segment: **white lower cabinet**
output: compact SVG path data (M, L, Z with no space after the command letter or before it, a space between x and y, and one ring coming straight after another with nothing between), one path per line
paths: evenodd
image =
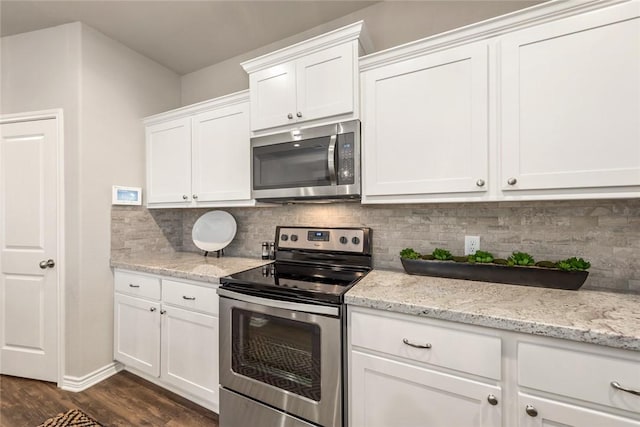
M414 427L426 426L433 427L470 426L494 427L501 426L501 408L497 403L502 402L501 389L498 387L425 368L405 361L399 361L354 350L351 354L352 371L351 376L351 419L353 427L386 427L391 426Z
M212 402L218 402L219 397L218 358L218 317L167 306L163 308L162 324L161 369L161 378L168 383L183 390Z
M502 426L502 390L498 380L501 376L500 339L490 334L479 334L406 316L371 310L349 308L350 350L350 375L349 394L351 427L377 427L390 426L415 427L423 426L436 427L497 427Z
M551 338L353 306L348 306L349 404L350 427L416 426L445 427L640 427L640 352Z
M634 427L640 427L640 421L618 416L604 412L564 403L556 400L545 399L522 393L518 395L519 410L518 427Z
M127 366L134 368L140 371L153 376L159 376L160 370L160 303L154 301L116 293L114 306L115 310L114 317L115 321L114 336L114 358Z
M216 287L209 284L203 284L180 282L160 277L117 270L115 274L114 323L114 359L124 364L127 369L155 383L181 395L207 408L217 412L219 407L218 374L218 309Z

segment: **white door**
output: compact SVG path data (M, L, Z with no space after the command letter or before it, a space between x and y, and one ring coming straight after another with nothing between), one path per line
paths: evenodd
M217 407L219 398L218 338L218 318L213 316L189 311L174 307L163 306L162 327L162 357L161 378L165 381L208 402Z
M501 169L500 186L505 192L531 190L640 186L640 9L638 1L629 3L534 27L504 36L501 42Z
M518 427L583 427L587 426L594 427L640 427L640 421L622 417L594 410L546 399L540 398L525 394L519 392L518 399L519 403L518 408Z
M190 117L173 120L146 127L147 185L147 203L191 203L191 132Z
M352 112L354 107L354 89L355 75L354 52L357 42L353 42L341 45L306 56L298 60L296 64L297 93L297 108L295 113L298 121L310 120Z
M116 293L114 300L114 359L147 374L158 377L160 373L160 338L161 334L160 303Z
M250 74L251 130L257 130L294 123L296 119L296 91L295 62L278 65Z
M447 50L377 68L363 73L363 136L366 140L363 163L364 191L367 200L380 196L408 195L423 196L424 200L435 197L444 197L448 194L462 197L477 198L484 195L488 187L488 49L486 44L478 43Z
M250 153L249 102L223 108L208 112L199 114L192 119L193 142L192 177L193 196L197 198L197 202L210 202L240 200L250 200Z
M351 351L350 415L352 427L386 427L391 426L414 427L451 427L455 426L496 427L502 426L502 403L501 388L454 376L426 369L409 364L359 352Z
M58 160L57 119L1 124L0 164L0 373L48 381L58 381L58 266L56 266L58 242Z

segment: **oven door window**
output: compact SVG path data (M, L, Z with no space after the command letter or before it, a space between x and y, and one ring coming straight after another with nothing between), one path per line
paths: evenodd
M236 373L319 402L321 397L320 378L321 379L320 342L321 337L319 325L301 322L249 311L233 307L232 314L232 370Z
M331 186L331 180L328 163L330 137L321 137L295 142L253 147L253 186L255 190L301 187Z

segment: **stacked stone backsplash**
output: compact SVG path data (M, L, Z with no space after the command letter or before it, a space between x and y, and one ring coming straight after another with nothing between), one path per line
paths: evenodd
M591 262L590 274L584 288L640 292L640 199L622 200L548 201L451 204L389 205L362 205L355 203L319 205L294 205L248 208L231 208L223 209L235 216L238 226L236 238L225 251L226 255L260 257L260 242L273 240L276 225L365 226L373 229L374 268L401 270L398 252L408 246L426 254L438 246L462 255L465 235L477 235L481 237L481 249L489 251L499 257L507 257L514 250L529 252L538 260L556 260L576 256L585 258ZM112 212L113 226L112 250L115 256L156 249L161 252L175 250L198 252L191 239L191 229L198 217L211 209L158 209L148 211L144 208L114 207Z

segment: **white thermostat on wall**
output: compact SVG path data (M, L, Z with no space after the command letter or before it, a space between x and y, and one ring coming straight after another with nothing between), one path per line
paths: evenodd
M138 187L133 187L115 186L114 184L112 192L112 205L142 205L142 189Z

